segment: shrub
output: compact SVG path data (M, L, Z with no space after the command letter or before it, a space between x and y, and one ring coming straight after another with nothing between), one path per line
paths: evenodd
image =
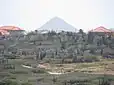
M28 82L24 83L19 83L15 81L7 80L2 80L0 83L0 85L33 85L29 83Z
M45 64L46 63L50 63L51 61L51 59L45 58L44 59Z
M72 59L64 59L63 63L72 63Z
M25 83L20 84L23 85L33 85L27 82Z
M33 69L32 72L35 73L46 73L45 69Z
M99 61L98 57L96 56L86 56L85 58L84 56L84 61L87 62Z
M16 57L20 57L15 55L9 54L5 54L4 57L8 59L16 59Z
M90 81L86 79L82 80L83 79L79 80L81 79L75 80L71 80L73 79L69 80L65 80L63 83L63 85L88 85L88 84ZM90 84L89 83L89 85L90 85Z
M30 66L32 65L28 63L26 63L23 65Z
M7 78L9 79L16 79L16 76L12 75Z
M31 66L34 68L37 68L37 66L35 65Z
M15 65L11 64L5 64L4 67L4 69L15 69Z
M61 64L55 66L59 67L63 67L63 65Z
M0 77L3 77L1 78L5 77L9 77L11 75L8 73L4 72L0 72Z
M98 85L111 85L109 80L104 80L104 79L100 82L102 83Z
M0 82L0 85L20 85L18 83L10 80L4 80Z
M34 58L35 57L30 57L26 56L28 57L24 57L24 59L28 59L33 60Z
M57 82L57 78L56 77L52 77L54 78L52 79L53 83Z
M19 70L21 71L17 70L19 71L10 71L10 73L15 74L28 74L28 72L26 71Z

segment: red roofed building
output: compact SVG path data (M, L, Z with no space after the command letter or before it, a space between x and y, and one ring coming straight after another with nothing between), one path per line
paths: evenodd
M103 33L101 32L106 33L112 33L112 31L102 26L98 27L88 32L100 32Z
M14 36L22 34L24 30L18 27L12 26L2 26L1 25L0 30L3 30L9 32L11 36Z
M104 34L109 35L113 35L114 33L114 32L109 29L106 28L102 26L98 27L89 31L89 33L101 35L106 35Z
M0 35L8 35L11 34L7 31L5 30L1 30L0 28Z
M0 29L10 31L15 31L13 30L17 31L21 31L24 30L18 27L12 26L3 26L1 27L0 28Z

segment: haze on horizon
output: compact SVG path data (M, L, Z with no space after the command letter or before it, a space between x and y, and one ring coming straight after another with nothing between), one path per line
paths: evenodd
M99 26L104 26L108 28L114 28L114 23L113 25L114 19L114 10L113 12L114 4L114 0L0 0L0 24L1 26L6 25L12 25L17 26L23 28L28 31L34 30L41 27L44 24L52 18L56 16L62 18L62 19L70 24L75 27L79 29L84 29L82 30L86 31L90 29L95 28Z

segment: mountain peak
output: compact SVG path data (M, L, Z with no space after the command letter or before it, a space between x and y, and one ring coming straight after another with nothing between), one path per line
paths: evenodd
M58 17L55 17L51 19L40 28L37 30L41 29L39 30L49 30L60 31L64 30L62 31L70 31L74 32L76 29L76 28L66 22L62 19Z
M56 16L51 19L58 19L62 20L60 17Z
M57 16L56 16L51 19L62 19Z
M48 21L53 21L56 22L54 21L61 22L62 21L66 23L64 20L56 16L56 17L53 18Z

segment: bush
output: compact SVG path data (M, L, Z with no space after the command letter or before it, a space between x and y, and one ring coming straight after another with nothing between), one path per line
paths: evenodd
M59 67L63 67L63 65L61 64L55 66Z
M9 79L16 79L16 76L12 75L7 78Z
M15 55L9 54L5 54L4 57L8 59L16 59L17 56Z
M111 85L110 82L110 80L108 80L102 79L101 83L98 85Z
M21 71L17 70L19 71L10 71L10 73L15 74L28 74L28 72L26 71L19 70Z
M81 80L79 79L77 80L65 80L63 83L63 85L88 85L88 84L90 81L86 79L82 80L81 78Z
M31 66L34 68L37 68L37 66L35 65Z
M35 58L30 56L31 57L26 56L28 57L24 57L24 59L28 59L33 60Z
M20 85L18 83L10 80L4 80L0 82L0 85Z
M44 59L45 64L46 63L50 63L51 61L51 59L45 58Z
M4 67L4 69L15 69L15 65L11 64L5 64Z
M2 78L11 76L10 75L10 74L6 72L0 72L0 77Z
M0 83L0 85L33 85L29 83L28 82L24 83L19 83L15 81L7 80L2 80Z
M45 73L47 72L43 69L33 69L32 72L35 73Z
M56 77L52 77L54 78L52 79L53 83L57 82L57 78Z
M64 59L63 63L72 63L72 59Z
M30 66L32 65L28 63L26 63L23 65Z
M25 83L20 84L23 85L33 85L27 82Z
M77 59L73 60L72 61L76 63L91 62L98 61L100 61L100 58L97 56L78 56Z
M85 58L84 56L84 61L87 62L99 61L98 57L96 56L86 56Z

